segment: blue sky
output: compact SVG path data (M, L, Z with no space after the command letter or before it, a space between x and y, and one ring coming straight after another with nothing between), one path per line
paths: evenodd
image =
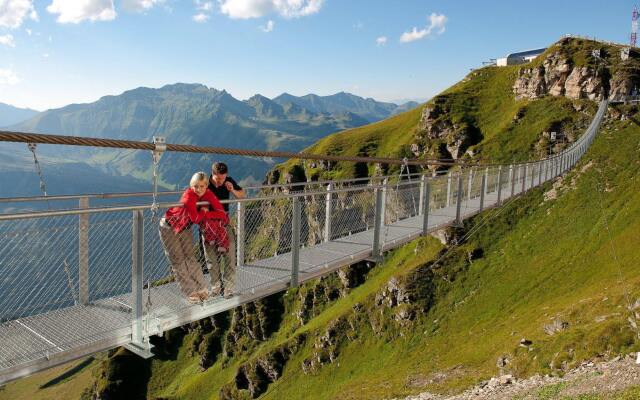
M219 89L225 89L240 100L259 93L271 98L285 91L295 95L311 93L326 95L342 91L386 101L408 98L429 98L463 78L468 71L485 61L513 51L547 46L568 32L618 42L628 43L634 2L623 0L539 0L535 2L461 0L63 0L0 0L0 102L41 110L91 101L140 86L157 87L176 82L200 83Z

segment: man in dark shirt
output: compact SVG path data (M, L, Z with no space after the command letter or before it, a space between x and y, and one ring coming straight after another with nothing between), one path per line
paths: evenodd
M247 196L245 190L237 184L235 180L228 175L228 170L226 164L221 162L212 164L212 173L210 178L208 187L216 196L220 200L229 200L230 196L231 192L236 199L243 199ZM224 209L228 212L229 206L228 204L223 204Z
M211 296L216 296L222 294L227 298L232 296L235 287L236 267L236 236L231 222L226 228L229 241L229 248L227 253L221 253L212 245L205 243L203 236L201 235L200 245L206 263L206 267L209 271L211 280L212 288ZM221 162L217 162L212 165L212 171L209 181L208 187L220 201L229 200L231 193L237 199L243 199L247 196L245 190L236 183L234 179L228 176L228 170L227 165ZM229 204L223 204L225 211L229 212Z

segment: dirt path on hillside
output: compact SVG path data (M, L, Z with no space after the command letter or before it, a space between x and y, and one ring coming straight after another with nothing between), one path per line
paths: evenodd
M515 397L519 400L554 399L566 396L573 396L593 394L604 394L623 390L632 386L640 386L640 365L636 364L636 357L634 353L623 358L616 358L610 361L595 363L584 363L561 378L548 376L536 376L526 379L518 380L509 375L492 378L461 394L453 396L444 396L432 394L427 392L405 398L404 400L446 400L511 399Z

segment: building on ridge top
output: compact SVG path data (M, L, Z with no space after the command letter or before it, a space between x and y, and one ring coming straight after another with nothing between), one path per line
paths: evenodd
M504 66L521 64L526 63L531 61L544 52L547 48L536 49L523 51L509 54L505 57L496 59L496 66Z

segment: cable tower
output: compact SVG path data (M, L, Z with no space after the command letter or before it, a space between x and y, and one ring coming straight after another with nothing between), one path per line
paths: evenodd
M630 40L630 46L632 47L636 47L637 34L638 26L638 20L639 14L636 6L634 9L632 13L632 20Z

